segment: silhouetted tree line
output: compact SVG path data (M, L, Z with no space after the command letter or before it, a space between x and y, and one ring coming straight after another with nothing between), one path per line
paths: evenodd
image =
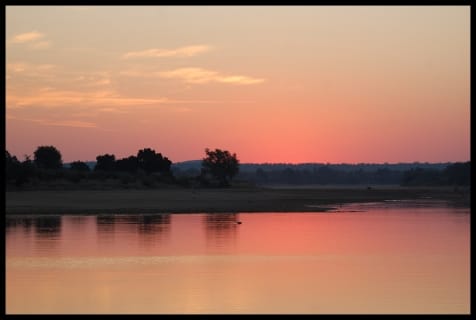
M402 185L406 186L431 185L470 185L470 162L464 163L447 163L443 164L415 163L387 164L272 164L240 164L240 170L235 179L253 182L259 185L275 185L279 184L290 185L329 185L333 184L348 185L376 185ZM199 170L195 161L190 161L174 166L173 171L176 176L190 176L198 174Z
M97 155L95 166L91 169L86 162L74 161L67 168L63 164L61 153L54 146L40 146L35 150L33 161L27 154L24 160L20 161L6 150L5 157L5 181L7 186L23 187L28 184L34 186L42 182L57 182L63 180L74 183L85 181L93 181L110 182L110 187L117 187L117 183L123 187L151 187L163 184L173 184L185 187L229 187L234 178L259 185L282 184L294 185L317 184L397 184L405 186L441 186L445 185L470 186L470 162L441 165L422 164L405 170L406 165L324 165L307 164L301 165L270 164L260 165L243 165L246 169L242 171L236 155L222 149L205 150L206 156L199 162L192 161L193 165L183 170L179 168L172 169L172 161L154 150L149 148L139 150L136 155L118 159L112 154Z
M322 166L311 170L307 169L302 170L289 168L272 171L268 171L258 168L256 172L238 177L244 179L251 179L255 181L259 184L290 184L292 185L307 184L392 184L406 186L470 185L470 162L465 163L457 163L449 165L443 169L417 168L402 171L388 168L381 168L374 170L363 170L361 167L354 170L340 170L331 168L327 166Z
M408 186L431 185L451 185L470 186L470 172L471 174L470 162L466 162L464 163L456 163L449 165L444 170L436 170L417 168L409 170L404 172L402 180L402 185Z
M163 157L161 153L156 153L154 149L146 148L138 151L137 156L131 156L121 159L116 160L114 155L106 154L97 156L94 171L113 172L124 172L135 173L139 171L145 172L146 174L159 173L165 175L170 175L171 173L170 169L172 162L167 157Z
M114 154L97 155L95 166L91 169L86 162L74 161L67 167L63 165L61 153L53 146L40 146L35 150L33 161L26 155L24 161L20 161L6 150L5 162L6 178L6 186L22 187L28 184L35 185L41 182L56 182L64 180L78 184L81 180L96 181L112 181L110 185L114 186L114 181L118 181L121 185L126 187L143 186L150 187L160 184L177 184L183 186L190 186L197 185L209 187L225 187L230 186L231 180L238 172L239 162L235 154L230 154L229 151L217 149L213 150L205 149L206 156L202 161L202 170L197 176L176 179L171 170L172 161L161 154L150 148L141 149L134 155L117 160Z
M137 155L117 160L113 154L98 155L96 158L96 164L92 170L85 162L79 161L75 161L69 164L69 167L64 167L61 154L54 146L40 146L35 150L33 161L26 155L24 161L19 161L16 156L12 156L7 150L5 158L6 182L7 185L21 187L27 184L37 184L41 182L57 182L61 180L77 183L83 180L117 180L124 185L135 183L139 185L152 186L157 183L175 183L174 178L170 169L172 162L166 157L152 149L146 148L138 151Z
M19 161L16 156L11 156L9 152L6 150L5 165L5 181L7 184L13 182L17 186L21 186L28 182L35 173L35 167L29 156L25 156L25 161L21 162Z
M244 179L251 179L260 184L284 184L297 185L316 184L320 185L335 184L399 184L402 176L402 171L393 170L386 168L368 171L361 168L356 168L353 170L341 170L325 165L319 167L315 167L311 169L303 169L288 167L283 169L267 170L259 168L254 172L249 172L245 175L238 177Z

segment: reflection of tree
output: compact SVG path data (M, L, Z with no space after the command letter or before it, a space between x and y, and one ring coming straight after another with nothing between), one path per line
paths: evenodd
M6 225L6 234L23 231L25 233L29 234L28 237L32 236L32 242L37 252L50 252L58 247L60 241L60 237L62 224L61 216L43 216L39 217L18 217L5 219Z
M149 233L162 232L170 229L170 214L158 214L156 215L144 215L140 216L138 225L138 229L140 233Z
M108 231L114 230L115 218L113 215L98 215L96 220L97 224L97 228L99 232Z
M169 234L171 219L169 214L155 214L151 215L143 215L137 216L137 230L139 234L141 243L148 245L156 243L157 241L161 241L165 235Z
M103 240L109 240L113 238L116 231L119 228L129 234L133 234L137 233L141 239L148 242L162 236L162 234L168 232L170 228L170 220L171 222L170 214L158 214L142 215L136 214L138 215L101 215L97 217L97 227L99 238Z
M17 217L8 217L5 219L6 227L6 233L12 232L19 228L22 228L25 233L29 233L33 224L32 219L33 218Z
M61 216L45 216L43 217L33 218L34 229L38 237L47 238L54 238L59 236L61 229Z
M115 216L113 215L98 215L96 219L98 240L102 242L110 242L114 238L115 224Z
M149 214L145 215L141 214L139 215L126 215L116 216L115 223L120 225L125 226L132 232L136 230L140 233L151 233L160 232L165 230L169 228L170 222L170 214Z
M212 214L206 214L204 218L206 234L207 241L211 241L217 246L223 246L231 240L235 239L238 225L236 224L239 220L239 215L235 213L214 213Z
M59 243L59 238L61 231L61 216L43 216L32 219L34 227L35 237L36 237L35 244L37 246L37 250L41 252L41 251L50 252L58 247Z

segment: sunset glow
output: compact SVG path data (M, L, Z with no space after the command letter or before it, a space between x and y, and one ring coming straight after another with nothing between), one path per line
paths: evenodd
M94 161L97 155L111 153L120 158L135 154L142 148L152 148L176 162L203 158L205 148L222 148L237 154L241 162L309 162L350 163L443 162L470 161L470 6L361 6L357 7L309 6L238 6L127 6L6 6L6 149L21 160L42 145L53 145L61 151L64 161Z

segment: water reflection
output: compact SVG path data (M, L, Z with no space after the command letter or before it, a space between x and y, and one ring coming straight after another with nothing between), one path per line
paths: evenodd
M143 215L135 216L134 223L136 227L139 237L140 242L145 245L151 246L159 242L164 240L169 234L171 221L170 214L156 214L152 215Z
M112 243L114 239L115 231L115 221L116 219L114 215L98 215L96 219L97 227L97 235L98 243Z
M140 215L97 215L97 231L98 241L107 243L113 241L115 234L119 233L128 234L135 234L139 236L139 240L146 244L152 244L157 240L161 240L169 233L171 221L170 214L144 214Z
M239 214L235 213L214 213L210 214L204 214L203 219L206 235L207 243L213 247L224 247L228 245L232 242L236 240L239 226Z
M62 225L62 220L61 216L20 216L16 217L8 217L5 219L7 240L12 238L12 241L16 241L22 236L29 240L33 240L32 243L35 248L35 252L39 254L43 254L56 251L60 242L58 241L61 237Z
M84 230L86 226L86 223L89 218L88 216L63 216L64 220L67 220L70 225L75 229L79 231L80 230Z
M51 251L56 251L60 243L61 242L57 241L60 237L62 224L61 216L44 216L40 217L32 218L34 229L36 239L35 244L39 253L47 253Z
M170 230L170 214L162 214L158 215L144 215L138 216L137 224L139 233L149 234L154 233L163 233Z
M33 218L33 222L35 231L39 237L45 238L49 238L58 237L61 231L61 216L45 216L43 217Z
M6 308L8 313L126 313L130 314L145 313L219 313L328 313L470 313L470 209L449 209L445 207L406 207L386 205L384 207L367 205L358 212L306 213L151 214L67 216L6 216Z
M13 218L15 219L9 218L5 219L6 227L6 232L7 234L14 231L19 228L20 228L26 233L30 233L31 230L33 225L32 218L24 217L19 217L17 218Z

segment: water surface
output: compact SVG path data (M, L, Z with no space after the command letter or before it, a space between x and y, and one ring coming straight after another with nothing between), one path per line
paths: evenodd
M330 314L380 313L470 313L469 208L451 208L437 203L388 202L377 204L344 205L337 212L317 213L243 213L209 214L50 215L12 216L6 217L6 313L12 313L120 313L294 313Z

